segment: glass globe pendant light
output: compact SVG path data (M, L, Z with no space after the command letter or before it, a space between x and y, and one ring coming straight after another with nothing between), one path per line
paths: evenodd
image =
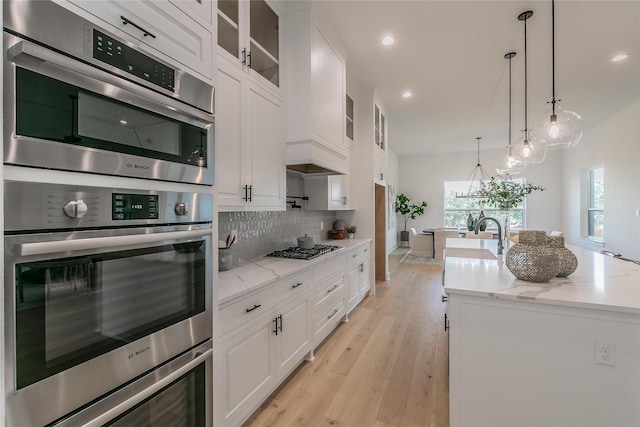
M552 0L552 98L544 115L535 121L532 127L531 132L532 143L535 148L556 149L571 147L578 143L583 133L583 122L581 118L577 113L563 109L559 104L560 99L556 99L555 88L555 3L556 1Z
M524 114L524 128L519 139L513 145L512 156L514 161L527 164L538 163L542 163L546 156L546 149L542 147L534 147L531 142L528 125L528 99L527 64L527 20L533 15L533 11L525 11L518 15L518 20L524 21Z
M503 56L504 58L509 60L509 103L508 124L509 122L508 131L508 143L506 153L498 159L495 169L499 176L512 176L523 172L526 166L526 163L516 161L513 156L511 141L512 137L511 133L512 127L511 125L512 121L512 63L511 59L516 56L516 52L509 52Z

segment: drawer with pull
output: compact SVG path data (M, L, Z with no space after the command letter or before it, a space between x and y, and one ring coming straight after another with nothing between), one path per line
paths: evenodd
M363 263L370 257L370 244L366 243L357 247L348 253L348 270L350 271L353 267Z
M246 296L225 306L220 309L219 325L216 328L219 335L223 335L229 331L262 315L271 311L276 305L292 296L310 289L312 284L311 273L308 271L278 281Z
M344 271L340 271L322 281L314 286L314 305L317 307L326 301L333 298L337 295L344 295L345 285L345 276Z
M343 296L333 301L328 301L328 303L315 310L314 315L314 346L316 346L333 330L335 326L344 316L346 312L345 298Z

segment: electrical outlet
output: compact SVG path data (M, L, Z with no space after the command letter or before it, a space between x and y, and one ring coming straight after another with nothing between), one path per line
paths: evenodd
M237 230L231 230L230 235L230 241L234 241L234 243L237 243L238 241L238 237ZM235 238L235 242L234 240Z
M595 345L595 353L594 351L595 359L595 363L605 365L611 366L615 366L615 343L597 342L596 340Z
M323 231L324 229L324 222L321 221L320 224L320 230Z

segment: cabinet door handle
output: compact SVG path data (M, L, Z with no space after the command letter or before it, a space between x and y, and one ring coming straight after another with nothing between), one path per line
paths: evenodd
M292 285L293 290L294 289L304 284L301 282L299 283L295 283L297 284Z
M248 64L246 65L250 68L252 68L251 59L251 53L249 53L251 52L247 53Z
M444 329L446 332L449 328L449 324L447 315L445 312L444 317Z
M346 205L347 203L347 197L343 197L343 205Z
M338 309L334 309L334 311L332 313L328 315L328 319L330 319L335 316L338 312L339 311Z
M273 332L277 337L278 333L278 319L277 317L273 319L274 324L274 328Z
M338 288L338 285L336 284L334 285L329 289L328 288L327 293L331 293L333 291L337 288Z
M246 311L248 313L253 311L261 307L261 304L257 304L255 305L251 308L247 308Z
M252 185L249 185L248 188L249 192L249 196L248 201L251 202L252 200Z
M445 294L443 295L442 296L442 300L443 304L445 302L447 302L448 298L449 297Z
M247 52L245 47L242 51L242 57L243 55L242 64L245 65L246 65L246 56Z
M279 326L278 328L281 333L283 329L283 318L281 313L276 319L277 321L279 318Z
M243 200L248 201L248 185L243 186L244 194Z
M364 264L360 264L360 272L364 272Z
M143 37L150 36L153 38L156 38L156 36L138 25L124 16L120 17L124 25L130 24L132 26L143 32Z

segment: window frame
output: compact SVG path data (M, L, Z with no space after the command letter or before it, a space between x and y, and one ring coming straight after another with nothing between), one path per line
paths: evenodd
M594 242L604 243L604 199L606 195L605 185L604 181L605 177L604 165L597 165L585 171L585 188L583 206L583 237ZM595 195L596 190L595 186L596 182L601 183L601 206L596 207L595 204L597 198ZM602 227L600 235L596 235L596 229L595 216L598 212L601 216L600 222ZM596 178L597 173L601 174L600 179Z

